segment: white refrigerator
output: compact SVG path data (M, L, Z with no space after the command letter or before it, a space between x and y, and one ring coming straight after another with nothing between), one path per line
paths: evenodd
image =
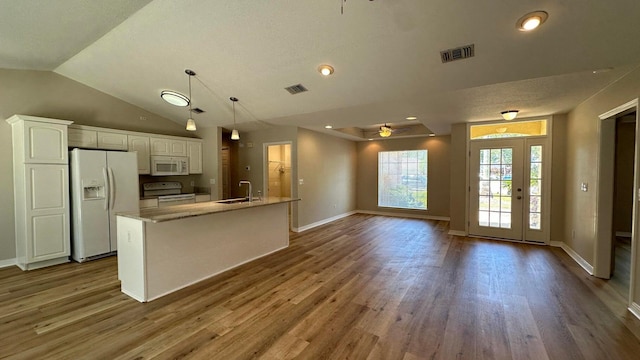
M72 241L71 256L76 261L81 262L113 253L117 249L116 212L135 211L139 209L139 188L137 158L136 153L130 152L73 149L70 153L70 171L72 223Z

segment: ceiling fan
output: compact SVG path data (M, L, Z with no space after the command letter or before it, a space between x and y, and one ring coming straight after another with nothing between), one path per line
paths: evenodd
M410 128L409 127L401 128L393 128L389 125L386 122L384 125L380 126L378 130L370 132L373 134L377 133L379 136L385 138L390 136L395 133L401 133L409 130Z

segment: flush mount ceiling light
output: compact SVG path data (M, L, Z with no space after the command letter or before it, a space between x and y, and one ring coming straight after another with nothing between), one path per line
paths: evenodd
M333 67L329 65L323 64L318 67L318 71L324 76L328 76L334 73L334 69Z
M506 111L502 111L501 114L504 120L512 120L516 118L518 114L519 111L517 110L508 110Z
M231 102L232 100L233 114L233 120L234 124L231 136L231 140L240 140L239 133L235 127L236 125L235 105L235 103L239 100L235 97L230 97Z
M332 129L333 128L332 125L325 125L325 128L328 129Z
M406 120L417 120L417 117L415 116L410 116L406 117Z
M546 21L548 17L548 13L544 11L536 11L527 14L520 18L516 23L516 28L521 31L531 31L537 28Z
M392 129L388 126L385 124L379 128L379 134L380 136L385 138L390 136L392 133Z
M196 126L195 122L192 118L192 106L191 101L188 102L189 106L189 116L186 125L186 130L191 131L196 131ZM196 73L190 69L186 69L185 72L188 76L189 82L189 99L193 98L192 97L191 90L191 77L196 75Z
M161 98L165 101L173 105L183 107L189 105L190 102L188 97L184 95L174 91L168 90L163 90L161 93Z

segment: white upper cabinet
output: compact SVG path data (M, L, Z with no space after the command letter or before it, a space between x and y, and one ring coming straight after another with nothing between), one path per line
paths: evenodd
M185 140L180 140L168 138L161 138L151 137L150 140L151 151L151 155L181 156L187 156L187 144Z
M203 170L202 151L202 141L187 141L187 150L189 161L189 174L201 174Z
M97 143L99 149L112 150L128 150L128 142L127 135L123 133L107 132L97 131Z
M14 130L12 133L14 151L18 151L18 156L26 163L55 164L68 164L67 141L67 129L69 121L50 119L19 115L15 115L6 120L12 125Z
M150 138L146 136L128 135L128 148L130 152L136 152L138 161L138 174L150 174L151 170L150 163Z
M93 148L98 148L97 131L93 130L89 130L74 128L68 128L68 147Z

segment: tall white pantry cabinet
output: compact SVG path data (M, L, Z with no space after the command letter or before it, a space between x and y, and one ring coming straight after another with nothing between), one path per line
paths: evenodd
M16 263L24 271L62 263L69 261L70 249L70 222L67 135L67 128L71 121L44 118L20 115L15 115L6 120L12 127L16 251Z

